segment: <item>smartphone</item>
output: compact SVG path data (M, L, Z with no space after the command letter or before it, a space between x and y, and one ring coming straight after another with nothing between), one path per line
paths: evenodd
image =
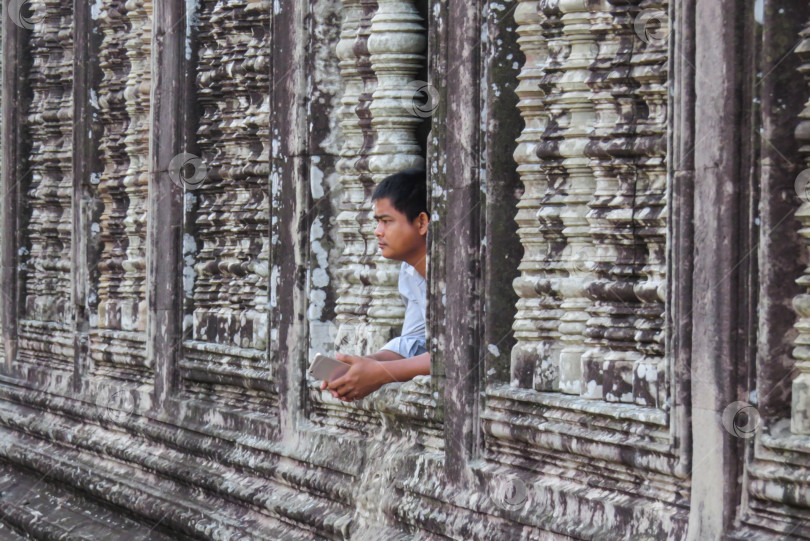
M320 354L316 354L308 370L311 375L316 379L328 382L333 381L347 372L351 365L330 357Z

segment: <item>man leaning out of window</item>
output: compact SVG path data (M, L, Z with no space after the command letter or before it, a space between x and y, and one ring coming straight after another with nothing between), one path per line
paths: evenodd
M418 375L430 375L430 356L427 352L425 331L426 317L426 238L429 221L426 192L426 172L422 169L409 169L387 177L377 186L372 197L374 205L374 218L378 224L375 232L382 255L386 258L402 262L399 274L398 288L406 309L401 335L384 345L380 351L366 357L355 356L337 352L336 358L351 365L350 369L342 376L330 382L322 382L321 389L329 389L333 396L348 402L363 398L387 383L407 381Z

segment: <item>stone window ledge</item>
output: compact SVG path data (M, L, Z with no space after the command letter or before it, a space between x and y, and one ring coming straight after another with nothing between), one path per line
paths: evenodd
M390 383L383 386L375 392L361 400L350 403L344 402L331 396L329 392L320 390L320 381L312 379L308 374L307 379L310 399L317 405L342 406L351 411L361 411L365 413L377 413L410 419L417 419L437 423L442 423L441 412L438 407L437 399L431 387L431 376L417 376L412 380L400 383Z
M571 410L578 412L619 420L633 421L649 425L668 426L668 413L655 408L619 403L610 403L599 400L589 399L557 392L543 392L530 389L517 388L507 384L500 383L489 385L486 390L487 398L512 400L534 406L543 406Z
M566 452L577 449L576 453L617 463L630 463L629 465L680 477L684 474L676 441L672 434L667 413L658 410L626 404L616 404L553 393L547 393L511 387L507 384L494 384L486 388L486 402L480 416L487 447L498 448L504 442L523 448L530 454L542 448ZM628 454L627 449L635 450Z
M791 432L789 419L784 419L771 423L761 433L761 441L763 446L775 451L797 453L801 455L806 455L804 459L810 459L810 439L805 435L798 435Z

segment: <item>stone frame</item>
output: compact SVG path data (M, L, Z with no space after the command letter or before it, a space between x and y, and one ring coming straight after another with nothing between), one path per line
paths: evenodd
M444 137L444 148L452 148L445 160L439 160L437 170L448 172L441 186L447 195L442 204L463 226L454 225L454 242L446 250L440 268L447 271L446 294L448 319L444 337L444 376L447 483L464 495L486 492L504 482L503 467L507 465L529 468L530 458L541 463L559 463L561 468L577 459L603 465L605 487L617 482L610 470L629 471L641 467L650 480L634 487L641 495L633 503L614 512L629 524L643 516L652 516L661 503L671 504L672 493L686 489L691 465L690 380L684 376L691 364L693 231L692 224L694 113L693 75L694 33L690 2L674 3L669 17L673 24L673 46L683 53L671 57L669 82L677 81L669 107L669 172L673 188L668 203L671 213L668 234L668 250L681 258L683 265L669 265L667 358L672 406L668 412L625 404L607 404L582 398L511 387L505 377L509 372L508 360L487 351L490 341L468 339L472 336L494 337L493 330L504 326L499 314L489 312L478 322L462 315L471 308L482 306L477 292L503 288L503 268L488 267L483 284L477 269L482 258L479 229L486 232L489 245L514 238L514 232L500 230L499 220L507 211L501 206L475 220L451 211L476 205L481 188L472 163L474 153L434 127L434 139ZM457 77L451 69L443 88L455 98L448 106L447 129L465 135L464 141L481 126L490 127L502 99L482 90L480 99L465 82L485 70L473 63L459 67ZM478 47L481 23L475 14L456 4L446 7L437 2L442 23L436 30L452 58L491 57L497 66L498 51ZM524 483L518 473L511 473L505 483L528 490L539 503L555 490L548 486ZM577 518L561 516L544 522L544 528L563 533ZM672 510L676 530L685 530L688 511L675 505ZM488 30L493 38L488 47L509 32L491 21ZM509 79L491 66L485 87ZM597 513L602 503L577 498L578 504ZM531 505L516 507L508 516L518 522ZM514 179L495 186L501 194L516 187ZM654 478L659 489L644 488ZM564 458L551 458L565 451ZM486 362L476 359L477 351Z
M673 52L670 67L669 85L677 84L678 88L671 91L674 97L669 105L668 124L668 152L670 156L668 173L672 187L668 203L672 211L668 232L669 266L673 276L668 281L667 348L670 365L667 371L672 386L669 395L673 400L673 411L669 413L628 404L610 403L527 389L504 385L510 381L501 375L487 378L487 391L495 390L494 398L524 400L531 395L533 402L556 404L569 404L572 409L592 413L601 409L611 417L645 420L668 426L670 417L683 419L683 412L676 411L683 403L684 395L673 375L689 365L688 356L689 341L686 337L691 334L691 250L692 234L690 208L693 171L690 167L692 130L690 91L691 79L690 41L693 37L689 20L682 20L682 12L688 13L688 7L673 6L670 16L672 22ZM505 374L504 362L487 366L487 372ZM680 258L681 263L675 266L671 260L674 256ZM674 328L672 321L680 321L679 328ZM679 56L674 50L682 50Z
M750 157L743 153L743 162L750 165L750 183L754 201L758 206L748 269L756 295L751 302L752 317L758 328L747 371L741 374L737 399L752 406L755 417L741 427L738 443L743 463L739 468L742 479L735 486L739 507L726 529L731 531L730 540L763 533L788 537L810 535L806 522L783 512L787 507L807 505L801 494L803 482L797 472L810 465L810 456L796 411L796 387L790 388L799 369L802 345L800 315L795 305L791 311L784 308L805 289L799 284L807 263L806 242L800 235L807 194L802 192L801 172L806 163L804 118L808 96L806 30L810 20L810 7L780 0L767 0L762 7L761 30L749 30L756 38L756 46L750 46L747 79L751 80L751 95L760 99L758 107L752 108L749 121L755 128L747 144L751 151ZM749 26L755 14L748 13Z
M672 407L665 411L512 386L508 354L514 295L511 285L520 252L513 221L519 181L508 154L520 129L512 93L517 71L506 58L515 45L511 18L499 16L516 2L430 0L431 82L442 95L427 150L431 184L430 210L439 217L430 227L430 337L433 376L381 389L361 405L331 404L334 422L324 423L315 410L325 402L304 375L311 352L324 341L315 336L335 312L335 299L327 294L321 318L308 318L314 285L316 218L330 218L335 208L311 184L318 171L333 168L338 158L320 135L329 127L328 115L308 114L308 96L337 99L331 88L307 80L327 52L309 47L323 21L335 16L338 0L280 0L271 18L271 167L267 187L271 200L271 260L279 269L268 278L275 302L268 316L274 335L266 350L278 403L252 411L176 400L177 370L182 354L182 193L167 176L168 161L192 141L183 0L155 3L149 215L149 362L154 368L154 388L95 381L87 354L87 274L95 258L89 227L97 202L86 184L98 166L93 157L98 135L91 130L94 42L82 39L93 25L88 2L75 0L73 182L71 296L74 363L69 369L20 369L15 362L20 301L17 285L23 190L18 181L28 158L23 123L11 121L31 98L25 75L29 62L26 29L3 23L2 217L0 231L3 355L0 365L0 455L9 467L39 472L92 500L124 508L143 521L194 537L260 535L275 539L314 532L333 537L393 538L411 533L452 537L600 537L618 532L633 538L747 539L765 534L810 537L806 524L808 437L790 428L796 313L789 308L808 257L800 234L794 181L807 158L805 131L794 132L807 97L806 42L788 40L808 26L810 7L786 0L765 0L762 36L751 5L741 10L736 0L687 0L671 3L672 28L668 148L670 193L667 348ZM740 401L754 405L762 422L741 437L723 424L729 407ZM0 519L30 524L30 513L4 500ZM35 520L46 536L62 525ZM776 75L758 82L754 74L777 69ZM799 56L784 56L798 42ZM761 108L749 106L761 91Z

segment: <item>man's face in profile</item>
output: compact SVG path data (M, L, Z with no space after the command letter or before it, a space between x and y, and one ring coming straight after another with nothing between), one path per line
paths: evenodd
M374 201L374 217L378 222L375 232L383 257L395 260L405 261L416 256L422 256L426 250L427 216L424 212L413 221L408 220L407 215L397 210L391 203L390 198L381 198Z

